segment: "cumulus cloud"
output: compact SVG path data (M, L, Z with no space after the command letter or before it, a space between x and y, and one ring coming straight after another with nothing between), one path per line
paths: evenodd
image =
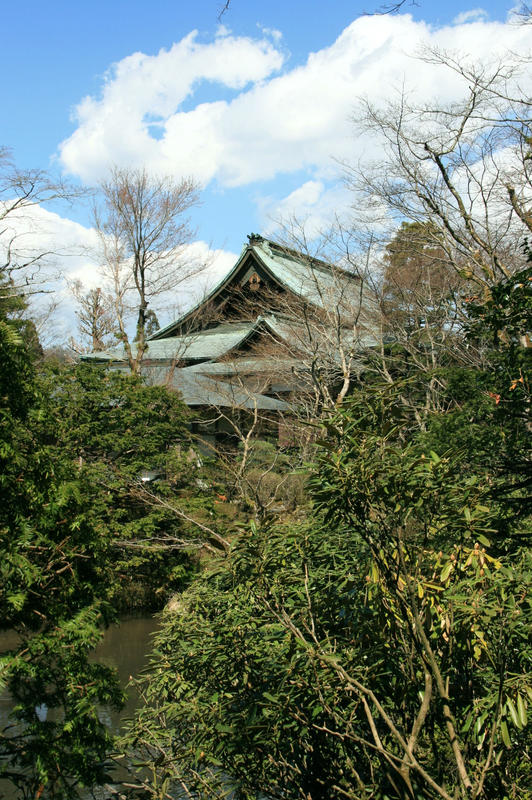
M187 175L191 174L205 184L212 180L225 187L240 186L305 169L311 179L320 180L334 174L331 157L356 158L372 147L372 141L353 140L350 117L358 96L369 96L378 103L404 84L415 93L420 102L436 96L444 101L454 98L459 80L448 73L442 81L441 71L412 57L424 45L468 53L475 59L495 58L509 49L515 52L528 51L532 44L532 28L486 21L480 8L463 13L453 25L435 28L404 15L392 17L372 16L359 18L346 28L332 45L309 55L305 64L290 68L277 37L264 34L256 39L233 36L223 29L211 43L199 43L196 31L154 57L137 52L114 65L106 77L100 97L86 97L75 110L76 130L59 148L64 168L90 182L102 176L110 164L143 165L154 172ZM208 88L212 99L193 103L198 87Z
M221 104L214 102L197 106L192 114L178 111L200 84L210 84L239 92L250 84L257 84L281 68L285 55L264 36L255 40L245 37L233 37L222 28L214 41L206 44L198 42L198 33L194 31L167 50L163 49L154 57L136 52L113 65L106 76L100 98L85 97L73 112L78 128L60 147L61 159L67 170L89 181L102 176L111 162L123 165L144 163L148 168L160 170L190 174L203 179L211 177L213 159L216 155L216 140L212 135L204 137L218 118ZM186 150L180 153L178 138L182 129ZM205 140L196 141L198 135Z
M65 276L82 277L85 283L92 285L94 267L91 263L90 254L97 245L97 237L95 231L37 204L25 205L19 212L12 212L5 218L0 237L0 254L5 253L8 246L14 251L13 263L18 264L30 263L28 267L17 272L22 276L33 276L31 285L38 289L41 284L49 284L57 277L61 278Z
M185 310L192 307L206 296L230 270L237 261L238 254L222 249L214 249L207 243L203 241L196 241L189 244L185 249L183 255L183 262L201 265L200 271L185 280L179 285L178 290L158 299L158 305L162 313L157 312L161 326L168 324Z
M459 75L415 57L425 48L448 50L471 61L494 62L508 52L527 55L532 51L532 27L489 21L483 8L473 8L460 14L450 26L434 27L409 15L360 17L348 26L331 45L309 55L304 64L292 65L279 32L263 29L254 37L236 37L223 27L210 42L201 42L196 31L157 55L133 54L109 68L99 96L87 97L75 108L76 130L60 145L59 156L65 170L93 183L105 174L110 164L144 167L159 174L190 175L203 183L223 188L230 203L230 188L251 186L264 232L275 235L277 219L305 218L309 235L325 228L354 201L338 182L339 162L361 163L380 160L382 153L378 138L354 132L353 120L359 98L367 97L379 106L405 89L420 105L434 100L438 104L456 101L465 89ZM294 190L283 196L273 181L281 175L288 176ZM521 77L521 89L532 93L532 73Z
M32 316L37 323L43 321L43 327L40 331L41 341L46 345L57 342L66 342L76 327L72 296L68 289L68 282L79 279L90 289L98 285L100 280L91 254L98 243L95 231L36 204L31 204L9 214L5 219L0 236L0 258L4 255L8 247L13 251L12 263L17 267L13 275L16 285L27 292Z

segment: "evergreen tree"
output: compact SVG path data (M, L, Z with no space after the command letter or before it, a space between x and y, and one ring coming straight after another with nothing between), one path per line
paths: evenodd
M194 571L193 551L197 550L198 529L179 512L179 506L194 507L197 490L194 482L198 469L198 457L193 451L187 424L188 412L178 396L162 387L147 387L138 376L99 369L89 365L79 364L71 367L53 365L43 372L41 381L50 398L50 413L53 419L53 434L49 443L58 458L67 458L84 498L87 518L98 533L110 546L110 558L102 568L108 575L107 596L118 609L129 611L136 608L160 608L172 592L183 587Z
M0 376L0 626L16 635L16 644L1 653L0 676L14 703L11 722L0 733L0 776L9 780L14 788L9 797L73 798L78 785L91 785L105 780L105 760L111 744L111 736L98 719L96 704L119 705L123 699L111 670L88 661L89 652L100 639L102 627L111 617L109 606L101 599L105 596L105 577L101 567L109 557L109 541L91 525L79 484L68 458L58 456L49 446L53 425L49 403L36 378L34 359L36 347L33 327L20 318L23 302L8 291L4 294L0 314L0 358L3 364Z

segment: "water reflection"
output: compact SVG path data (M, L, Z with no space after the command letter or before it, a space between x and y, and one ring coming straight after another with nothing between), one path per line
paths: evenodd
M105 633L102 641L95 650L91 659L116 669L118 674L121 687L126 688L131 678L139 677L143 669L147 666L152 646L153 634L159 629L159 621L153 617L137 617L124 619L117 625L111 626ZM127 689L127 701L125 706L120 712L107 708L100 709L100 719L115 732L119 729L122 721L131 718L137 704L138 696L133 686Z
M158 630L159 622L153 617L124 618L120 623L109 627L104 633L103 639L91 656L91 660L107 665L117 670L121 687L125 690L131 677L138 677L147 665L152 646L152 636ZM125 706L120 712L107 708L101 708L100 719L115 732L119 730L122 721L132 717L138 698L134 687L127 690L127 701ZM0 695L0 731L8 724L9 715L13 707L13 703L8 691L3 691ZM18 637L11 631L0 633L0 653L16 647L18 643ZM37 716L42 720L47 719L48 711L45 705L36 707Z
M13 706L12 700L7 691L2 691L0 694L0 731L2 731L8 723L8 718ZM4 655L4 652L15 648L19 646L20 640L19 636L12 631L7 631L0 633L0 655Z
M132 717L139 697L134 687L126 688L131 678L139 677L143 669L147 666L152 646L153 635L159 628L159 621L152 616L122 619L120 623L112 626L105 631L101 642L91 656L91 660L101 663L116 669L121 687L127 691L127 701L124 708L119 712L109 708L99 708L99 718L116 734L124 722ZM17 726L10 723L9 716L13 708L13 702L8 692L0 692L0 731L10 724L10 735L16 734ZM0 633L0 654L19 645L19 638L11 631ZM111 787L88 790L82 796L88 800L92 798L103 800L116 795L116 791ZM20 796L12 784L5 780L0 780L0 798L9 799ZM37 715L41 720L56 717L59 712L56 708L49 711L45 705L36 706ZM127 775L120 770L113 770L113 777L118 781Z

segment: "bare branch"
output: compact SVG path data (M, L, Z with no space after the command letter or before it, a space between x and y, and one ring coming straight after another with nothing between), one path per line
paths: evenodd
M131 370L137 374L146 348L146 330L149 303L163 294L175 290L180 283L201 271L205 265L184 259L185 246L192 240L194 233L185 214L199 201L197 184L188 177L177 181L170 177L150 177L145 170L127 170L116 167L111 170L109 179L101 183L102 202L94 207L94 220L100 243L100 261L103 273L109 277L113 285L115 311L120 332ZM130 309L136 312L135 348L131 347L126 316Z

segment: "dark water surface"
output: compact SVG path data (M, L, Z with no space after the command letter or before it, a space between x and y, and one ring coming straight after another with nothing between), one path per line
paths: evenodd
M138 678L148 663L152 645L153 635L160 627L157 618L150 616L123 619L119 624L112 626L105 631L103 640L95 650L91 659L116 669L119 677L121 687L125 689L131 678ZM100 716L101 720L111 727L112 731L117 732L122 721L132 717L138 698L134 687L127 690L128 695L125 707L119 712L108 709L101 709Z
M153 635L159 628L158 620L152 616L125 618L120 623L110 626L104 633L103 639L94 652L90 659L117 669L121 687L125 689L131 678L139 677L143 669L147 666L152 646ZM118 712L103 707L100 712L100 717L114 732L118 731L122 721L132 716L137 700L135 688L127 690L128 696L125 708ZM4 727L12 707L12 699L6 691L0 694L0 730ZM11 631L0 633L0 653L17 645L17 637Z
M157 618L151 616L126 618L119 623L108 628L104 633L103 639L92 655L90 659L117 669L121 687L127 690L127 701L124 708L119 712L106 708L100 708L99 712L100 720L110 727L116 734L124 722L132 717L138 700L137 694L134 688L126 688L131 678L137 678L148 664L152 643L153 635L160 627ZM8 724L9 714L14 704L8 692L4 691L0 696L0 731ZM0 634L0 652L16 647L18 642L18 637L9 631ZM0 798L14 798L14 788L6 781L0 779ZM91 797L108 798L108 793L104 790L96 790L95 794L87 792L87 798ZM47 715L47 709L38 709L39 714ZM120 779L119 770L115 770L116 780Z

